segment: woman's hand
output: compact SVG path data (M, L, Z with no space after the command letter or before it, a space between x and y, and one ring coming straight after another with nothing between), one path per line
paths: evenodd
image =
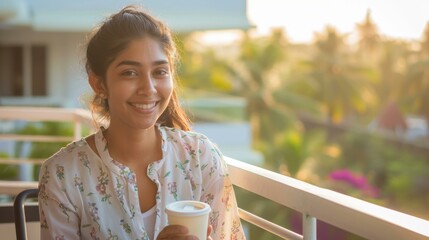
M207 240L212 240L212 239L210 235L211 235L213 229L211 224L210 226L209 224L207 231Z
M165 240L169 239L180 240L198 240L198 237L192 235L188 235L188 231L187 227L180 225L168 225L160 232L157 238L157 240ZM213 226L209 225L207 231L207 240L213 240L211 239L210 235L212 231L212 227Z
M160 232L157 238L157 240L165 240L169 239L184 240L198 240L198 238L196 236L188 235L188 231L187 227L180 225L168 225Z

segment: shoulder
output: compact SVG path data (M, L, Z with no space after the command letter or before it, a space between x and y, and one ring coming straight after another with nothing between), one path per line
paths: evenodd
M208 137L201 133L190 131L186 131L174 128L166 127L161 127L161 132L166 135L164 137L166 141L175 142L185 142L189 143L196 142L204 143L206 142L211 143L211 142Z
M163 132L164 136L164 140L168 143L183 145L187 145L202 149L207 149L205 148L213 149L211 148L217 149L217 148L216 144L211 141L207 136L201 133L192 131L186 131L178 129L167 127L161 127L161 132Z
M196 132L191 131L187 131L179 129L163 126L160 127L161 132L163 132L168 136L173 137L177 137L187 139L207 139L207 138L204 134Z
M88 159L91 154L91 150L89 146L85 140L81 139L82 140L75 141L70 143L51 156L42 164L42 168L48 168L56 166L73 167L79 159L83 158Z
M199 159L213 159L217 161L223 158L223 155L216 144L210 140L207 136L201 133L197 132L189 131L185 131L173 128L163 127L163 130L165 135L164 139L167 145L172 146L172 148L177 149L182 152L188 153L195 156L199 156Z

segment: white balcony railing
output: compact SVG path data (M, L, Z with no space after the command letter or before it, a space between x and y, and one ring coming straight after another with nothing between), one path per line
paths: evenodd
M316 239L316 219L320 220L347 231L368 239L410 239L414 240L423 239L429 240L429 221L383 207L323 188L319 187L233 159L227 158L231 177L234 185L257 194L282 205L302 213L303 217L303 235L299 234L261 218L240 208L240 217L248 222L266 230L285 239ZM10 121L16 120L33 121L65 121L74 123L74 139L81 138L82 125L92 126L91 115L85 110L72 110L45 108L24 108L0 107L0 122L5 120ZM37 182L22 182L0 181L0 194L7 194L14 195L24 189L37 187ZM8 140L15 141L39 141L44 142L57 141L59 137L47 136L31 136L0 134L0 141ZM44 160L38 159L0 159L0 163L15 164L22 164L33 163L39 164ZM69 139L60 138L61 141Z
M0 141L43 142L55 142L66 141L66 142L81 138L83 124L93 129L93 122L91 118L91 114L87 111L80 109L39 108L13 107L0 107L0 124L3 124L8 121L44 122L42 121L53 122L69 122L73 123L74 129L74 137L60 136L32 135L20 135L0 132ZM37 187L37 182L19 181L0 181L0 194L6 194L15 195L25 189ZM0 157L0 164L40 164L46 159L10 158L12 157L4 158Z

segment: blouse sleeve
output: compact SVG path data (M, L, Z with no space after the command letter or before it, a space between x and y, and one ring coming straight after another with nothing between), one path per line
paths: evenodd
M245 239L245 237L238 212L238 208L232 183L228 175L227 166L222 154L215 145L208 141L205 151L201 154L208 162L207 166L203 169L204 175L204 179L207 184L201 200L209 204L212 210L210 214L210 223L213 227L212 238L218 240L229 239Z
M45 163L41 168L39 180L39 194L38 198L39 202L39 209L41 229L41 239L80 239L79 222L79 218L75 209L69 199L63 184L61 182L64 178L64 168L58 165L50 166L54 164Z

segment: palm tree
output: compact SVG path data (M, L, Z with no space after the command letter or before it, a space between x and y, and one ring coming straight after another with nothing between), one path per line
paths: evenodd
M283 29L274 29L269 37L255 39L246 34L241 43L240 55L238 61L230 64L230 71L236 83L237 89L237 93L245 97L247 105L246 109L252 129L252 142L254 147L264 142L271 142L277 133L281 131L290 125L299 124L294 113L296 109L314 109L310 101L305 97L293 92L292 86L296 83L287 78L287 74L284 74L284 69L288 67L286 60L287 52L289 45L284 33Z
M290 114L285 114L284 109L274 98L273 91L275 91L273 83L273 75L276 75L276 67L286 58L286 53L287 41L282 30L275 30L268 39L253 39L247 33L242 41L239 60L232 65L231 71L234 76L234 79L238 81L238 90L239 94L245 97L247 104L247 111L252 130L253 144L255 145L258 141L269 140L272 135L269 130L275 121L278 120L277 125L283 125L286 120L290 118Z
M379 101L379 105L381 106L385 105L390 102L397 102L402 97L403 93L402 85L404 69L401 67L406 65L405 63L407 60L409 53L408 47L406 43L392 40L388 41L384 41L382 45L382 52L380 60L378 64L379 79L373 84Z
M178 47L181 51L181 63L178 68L178 75L181 82L186 88L199 89L209 89L212 91L221 91L219 92L231 91L232 87L229 76L227 63L216 55L216 50L207 47L203 47L189 35L182 35L178 43Z
M363 22L356 25L358 36L358 45L359 55L367 62L365 63L370 63L374 61L377 54L377 51L380 44L380 37L378 29L371 16L371 11L368 9L365 18Z
M423 39L421 45L422 56L425 58L429 58L429 22L427 23L426 24L425 29L423 35Z
M408 98L408 102L416 112L423 115L429 121L429 105L427 104L429 101L429 35L429 21L426 25L423 35L421 43L421 50L419 60L409 66L408 70L406 74L403 88L407 94Z
M366 87L366 81L363 76L364 68L356 64L352 64L348 57L345 47L345 36L341 36L333 27L327 26L324 32L316 35L316 43L315 41L316 53L309 62L309 74L314 86L313 93L313 97L320 102L327 114L328 121L332 123L341 121L348 112L365 110L365 101L369 101L371 93Z

